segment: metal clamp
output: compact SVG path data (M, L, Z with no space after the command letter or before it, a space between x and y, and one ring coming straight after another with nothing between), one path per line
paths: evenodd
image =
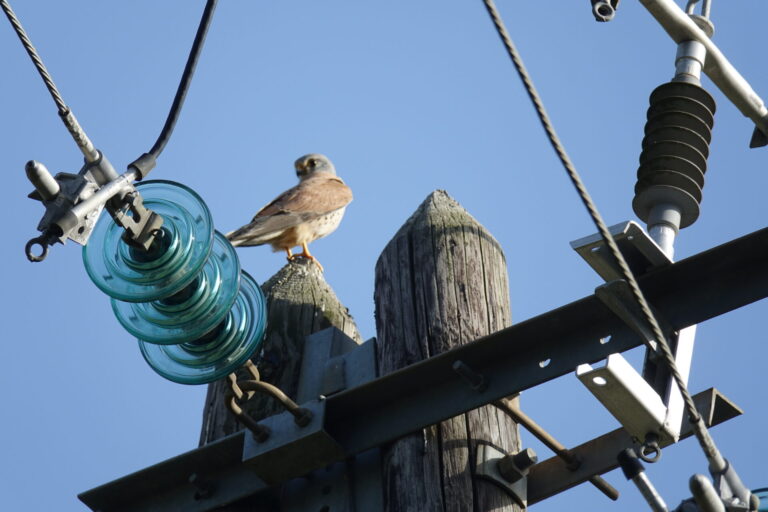
M476 475L495 484L508 493L520 507L527 507L527 478L528 470L539 460L533 449L527 448L517 453L508 455L494 447L486 444L479 444L477 448Z
M65 243L68 238L81 245L86 245L104 206L118 224L126 229L125 241L133 245L148 250L163 221L160 216L144 207L141 198L132 183L137 177L136 171L132 170L118 176L111 164L100 152L96 151L96 159L85 164L78 174L59 173L54 177L43 164L35 161L28 162L25 167L27 176L36 189L28 197L42 202L46 210L36 229L43 234L27 242L25 252L29 260L35 262L43 261L48 253L48 247L56 243ZM39 253L33 252L36 245L42 248Z

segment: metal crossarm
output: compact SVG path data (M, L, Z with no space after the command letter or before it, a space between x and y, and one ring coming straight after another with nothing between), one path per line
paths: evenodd
M341 447L339 457L349 457L427 426L572 372L580 364L598 361L613 353L626 351L642 344L641 339L593 294L564 306L370 382L330 396L321 402L322 424L304 435L300 431L278 448L290 454L290 443L307 449L306 436L326 435ZM207 510L269 488L264 479L246 462L250 456L255 461L261 454L247 448L256 446L239 433L216 443L187 453L82 494L80 498L93 509L103 511L154 510ZM641 276L638 282L658 314L673 328L680 329L718 316L768 296L768 229L764 229ZM336 460L313 457L304 450L303 456L283 457L280 472L285 478L302 475ZM194 499L195 486L186 479L202 469L208 470L201 478L214 480L219 491L204 499ZM453 368L457 360L483 378L486 385L478 387ZM280 419L275 416L265 420L266 424ZM607 335L612 337L608 343L600 343ZM217 461L209 466L201 461Z

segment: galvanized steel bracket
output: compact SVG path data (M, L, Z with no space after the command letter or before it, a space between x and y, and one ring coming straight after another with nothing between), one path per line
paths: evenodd
M527 468L519 470L517 479L511 481L503 476L501 471L499 465L502 460L508 459L508 455L494 447L486 444L477 444L477 451L475 473L477 477L487 480L498 486L513 498L518 505L522 507L527 507Z
M301 405L312 413L312 418L306 426L298 426L291 414L286 412L266 418L259 423L269 428L270 436L264 441L260 442L250 435L246 435L243 448L243 463L250 467L256 474L268 484L276 484L291 478L302 476L309 469L317 469L344 457L344 453L341 447L323 428L325 417L325 400L316 400Z

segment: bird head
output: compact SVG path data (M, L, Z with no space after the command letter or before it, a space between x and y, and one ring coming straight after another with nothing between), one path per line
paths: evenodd
M303 156L296 160L295 164L296 174L300 181L301 181L311 176L317 172L326 172L336 175L335 167L327 157L321 154L312 153Z

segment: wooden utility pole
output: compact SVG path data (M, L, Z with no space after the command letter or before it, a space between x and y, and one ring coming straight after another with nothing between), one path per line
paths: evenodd
M435 191L427 198L384 249L376 265L375 288L377 347L380 376L511 325L508 283L504 255L498 243L487 231L444 191ZM517 424L494 406L488 405L443 422L394 442L382 452L385 511L390 512L455 512L520 511L509 495L493 484L475 477L476 447L480 444L489 444L507 453L519 451Z
M298 258L283 267L280 271L261 286L267 300L268 313L266 337L261 348L253 358L264 381L275 385L295 400L300 375L305 339L308 335L332 326L336 327L359 344L361 339L354 321L346 308L342 305L316 265L307 259ZM244 428L228 410L225 403L225 395L228 387L225 379L209 385L203 416L200 440L201 446L236 432ZM285 410L273 399L263 395L257 395L244 404L244 410L257 421ZM239 375L244 381L250 377L241 369Z

